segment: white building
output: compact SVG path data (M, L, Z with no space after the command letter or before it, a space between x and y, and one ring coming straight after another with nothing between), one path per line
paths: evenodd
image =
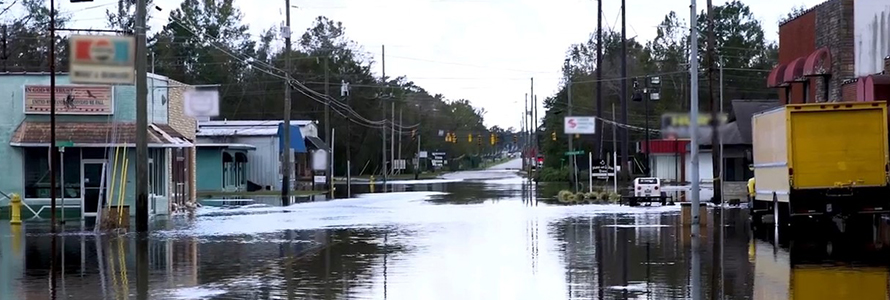
M216 150L235 149L247 150L245 166L238 169L243 175L236 176L245 187L248 181L262 189L276 190L280 188L280 172L281 166L279 156L282 146L280 139L279 128L283 121L277 120L235 121L222 120L224 121L198 121L197 141L199 166L198 175L207 175L200 168L208 165L202 158L200 153L214 154ZM292 146L294 150L294 169L296 180L311 180L312 174L308 151L319 149L330 151L328 146L318 137L317 122L305 120L293 120L290 125L300 130L292 130ZM214 181L212 185L204 185L204 190L217 189ZM233 185L225 183L228 177L223 176L224 183L220 185L224 188ZM223 167L224 173L229 170ZM198 186L203 186L199 181ZM215 165L207 168L215 168Z

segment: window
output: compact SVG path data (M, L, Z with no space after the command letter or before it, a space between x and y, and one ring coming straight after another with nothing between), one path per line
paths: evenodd
M639 181L640 184L658 184L658 179L654 178L640 178Z
M24 169L24 176L25 189L24 198L50 198L50 148L45 147L43 148L23 148L25 171ZM59 161L64 164L63 168L65 184L64 185L64 198L81 198L81 172L80 149L74 148L65 149L64 156L64 161ZM62 173L61 171L57 176L57 184L61 187ZM57 190L57 197L62 198L61 190Z
M164 153L166 150L162 148L157 148L153 149L149 149L149 185L150 195L166 196L166 163Z

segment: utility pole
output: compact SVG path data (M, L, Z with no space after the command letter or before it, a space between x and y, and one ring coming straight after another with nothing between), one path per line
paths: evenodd
M720 139L718 127L719 123L719 107L722 103L718 105L718 101L723 101L716 96L714 86L716 82L715 50L715 46L714 22L712 0L707 0L708 28L708 51L707 55L708 63L708 74L709 78L708 82L711 113L711 124L712 165L714 193L713 192L712 203L717 204L722 203L722 180L723 174L721 173L722 157L715 151Z
M325 121L325 143L330 146L332 143L333 138L331 129L330 116L331 97L329 89L330 82L329 61L329 57L326 55L324 59L325 81L325 90L326 102L324 115ZM332 152L328 157L328 167L329 171L326 177L327 189L332 191L334 186L333 183L333 148L331 148Z
M386 109L385 105L381 101L381 105L383 109L383 116L382 139L382 168L381 168L383 179L383 187L384 192L386 191L387 173L388 173L387 168L386 141L386 130L387 126L386 121ZM382 55L382 80L385 88L387 85L385 73L385 45L381 45Z
M352 142L351 137L351 114L347 113L346 116L346 130L347 132L345 141L346 147L346 152L347 172L346 176L347 192L347 198L351 198L351 173L352 169L351 160L351 146ZM341 80L341 97L345 98L345 100L347 107L350 107L350 98L349 83Z
M690 21L690 28L691 32L690 43L691 52L690 61L690 88L691 92L690 97L691 101L690 106L690 125L691 172L691 214L692 222L691 226L692 242L692 246L691 279L692 283L691 292L693 300L701 299L701 285L700 238L700 218L699 214L700 210L699 162L698 155L699 151L698 134L698 111L699 107L698 86L698 35L697 24L696 0L691 0L690 10L691 14Z
M536 173L540 172L541 166L537 165L538 157L540 154L540 142L538 128L539 128L538 123L538 111L537 98L534 94L533 101L533 112L534 118L533 122L534 126L534 137L535 145L534 143L535 151L535 159ZM537 176L534 181L537 183Z
M136 80L136 169L136 185L135 189L136 195L136 230L139 235L137 237L136 262L139 267L137 271L137 299L148 300L148 280L149 272L147 268L149 260L148 255L149 208L148 201L148 163L149 159L148 150L148 108L147 97L148 93L147 86L146 24L147 6L146 0L136 0L136 18L135 22L136 40L136 59L135 64Z
M416 164L414 170L414 178L415 180L419 180L419 175L421 164L421 159L420 155L421 151L421 135L418 131L417 137L416 135L417 141L417 151L416 160L417 158Z
M398 145L398 149L397 156L398 160L402 160L402 138L403 130L402 132L403 118L403 109L404 108L400 107L399 114L399 124ZM400 173L401 175L401 171L400 169Z
M602 37L603 33L602 22L603 11L602 4L603 0L598 0L597 34L596 65L596 127L596 140L595 151L597 151L597 158L600 159L604 158L603 151L603 134L602 130L604 123L602 120L603 116L603 105L602 82L602 66L603 56Z
M147 94L146 40L146 7L147 5L145 0L138 0L136 3L136 54L136 140L136 185L135 189L136 193L136 226L137 232L148 232L149 207L148 204L148 152L147 133L148 129Z
M625 0L621 0L621 22L622 26L621 31L621 36L622 40L621 47L621 83L620 87L621 91L620 99L621 103L621 123L626 125L628 122L628 103L627 95L628 91L627 86L627 51L626 28L626 9ZM632 171L629 154L629 132L626 127L622 127L621 130L622 143L621 156L622 168L629 176Z
M568 97L567 101L568 111L568 116L573 116L573 96L572 98L573 83L572 85L573 74L570 63L568 59L565 60L567 72L568 70L567 85L567 89ZM577 170L575 155L573 154L569 157L572 170L572 177L570 181L572 181L574 193L578 193ZM573 141L573 136L566 134L568 141L568 148L569 152L574 152Z
M691 179L691 204L692 230L693 238L696 240L699 234L700 224L699 208L700 204L700 185L699 162L698 156L699 152L698 121L699 117L698 71L699 67L698 62L698 31L696 25L697 16L696 7L696 0L691 0L691 11L690 26L691 30L690 43L691 54L690 59L690 121L690 125ZM693 297L700 295L700 291L693 291Z
M57 226L57 219L56 214L57 206L56 201L57 193L57 175L59 171L58 150L56 143L56 78L55 37L55 7L54 0L50 0L50 16L49 33L50 37L49 48L50 88L50 138L51 142L50 146L50 182L51 212L52 232L56 234ZM55 243L52 244L55 248Z
M291 95L290 77L291 57L291 35L290 0L285 0L286 8L286 16L285 28L281 31L285 36L285 75L284 108L283 136L284 142L284 149L281 149L282 160L284 165L283 168L281 198L282 196L282 205L290 205L290 200L289 192L290 188L290 180L293 166L291 159L291 155L294 151L291 147L291 126L290 117L292 109L291 106L292 102Z

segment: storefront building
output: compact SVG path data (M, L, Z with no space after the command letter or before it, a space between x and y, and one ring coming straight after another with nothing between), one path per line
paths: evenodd
M61 188L57 193L57 207L69 218L95 215L102 203L122 204L133 207L135 196L135 86L84 85L70 84L65 73L56 76L56 144L60 147L62 164L57 180ZM24 206L22 212L24 219L50 216L50 174L49 76L43 73L0 74L0 93L10 97L0 105L0 163L5 171L0 173L0 209L7 209L9 202L4 195L15 193L22 195ZM188 87L159 75L149 74L148 116L150 209L152 214L167 214L175 201L193 202L194 131L184 133L174 128L187 126L189 120L180 113L183 101L181 90Z

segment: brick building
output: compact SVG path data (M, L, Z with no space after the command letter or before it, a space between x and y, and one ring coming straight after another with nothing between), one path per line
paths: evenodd
M806 103L836 101L868 101L890 99L890 71L886 70L890 53L890 21L890 4L885 0L829 0L810 9L799 16L779 25L779 63L768 76L767 86L779 89L780 103Z

